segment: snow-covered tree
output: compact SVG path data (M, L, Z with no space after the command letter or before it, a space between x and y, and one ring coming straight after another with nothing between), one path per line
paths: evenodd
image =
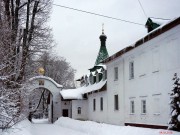
M38 0L0 0L0 123L0 127L5 127L9 126L11 120L15 123L19 120L24 109L23 109L26 105L24 101L27 93L21 94L26 90L25 83L27 79L28 81L29 74L33 74L31 72L27 72L27 67L28 69L29 62L33 56L51 48L52 42L51 29L47 25L47 21L49 17L50 10L52 2L52 0L42 0L44 1Z
M51 53L45 52L47 53L45 53L41 56L39 60L38 60L42 68L43 67L45 70L45 76L51 77L53 79L58 83L62 85L63 85L64 88L73 88L74 86L74 79L75 69L72 68L69 62L67 62L65 58L57 56L58 55L54 55Z
M173 80L174 80L173 90L172 91L170 95L171 97L170 105L171 107L171 118L169 122L169 127L167 128L172 130L179 131L180 131L180 85L179 80L180 80L177 75L177 73L175 73L174 76Z

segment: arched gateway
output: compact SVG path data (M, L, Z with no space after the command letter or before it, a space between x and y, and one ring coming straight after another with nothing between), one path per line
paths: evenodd
M29 79L29 85L30 83L29 88L29 89L31 93L34 89L39 88L44 88L50 91L52 94L50 98L50 102L48 110L48 113L49 121L52 122L56 121L61 115L62 117L61 101L60 89L61 91L63 87L63 86L57 83L51 78L41 75L39 76L33 77Z

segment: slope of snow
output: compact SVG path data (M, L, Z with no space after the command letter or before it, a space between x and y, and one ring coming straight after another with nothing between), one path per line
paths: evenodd
M48 124L49 123L48 119L32 119L32 123L39 124Z
M91 121L83 121L75 120L68 118L61 117L54 123L57 125L75 130L80 131L89 135L160 135L164 134L175 135L179 135L180 133L178 132L168 130L158 129L142 128L127 126L118 126L106 124L93 122Z
M32 127L31 129L31 124L28 120L24 120L19 123L15 125L11 128L2 132L2 135L34 135L31 133Z

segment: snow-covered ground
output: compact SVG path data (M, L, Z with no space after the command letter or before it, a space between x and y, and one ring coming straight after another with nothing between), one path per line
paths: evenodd
M32 119L32 123L37 124L48 124L49 123L48 119Z
M12 128L0 134L5 135L180 135L180 132L171 131L167 130L155 129L142 128L126 126L118 126L106 124L98 123L90 121L81 121L75 120L68 118L61 117L53 124L47 124L47 120L44 119L40 120L33 120L33 123L31 123L27 120L25 120L16 125Z

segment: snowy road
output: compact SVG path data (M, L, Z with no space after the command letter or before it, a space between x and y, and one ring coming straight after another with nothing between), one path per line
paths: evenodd
M33 128L32 133L34 135L88 135L85 133L79 132L68 128L64 128L54 124L32 124L32 130Z

